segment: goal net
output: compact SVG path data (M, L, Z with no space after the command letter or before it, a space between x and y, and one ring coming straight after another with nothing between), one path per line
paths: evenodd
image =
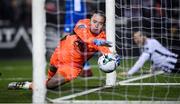
M146 62L142 69L131 77L126 77L117 75L116 79L116 84L113 86L105 86L106 78L106 74L99 70L97 64L98 54L97 54L89 61L92 68L93 73L93 77L80 77L62 86L55 90L47 90L47 97L48 101L53 102L61 102L88 103L96 102L97 103L117 103L122 102L124 103L134 101L139 104L140 103L148 103L148 101L152 101L156 103L160 103L160 101L166 103L176 103L180 100L180 96L179 92L180 88L180 74L176 73L172 74L166 74L160 71L152 74L146 72L150 70L151 62ZM122 57L120 66L117 69L117 73L128 71L134 64L138 58L140 54L140 50L137 45L133 42L133 38L132 33L137 29L142 30L148 37L157 39L161 44L170 50L176 53L180 53L180 37L179 33L180 27L179 23L180 15L180 0L115 0L115 5L111 8L115 8L114 14L115 22L115 43L114 47L116 52ZM74 21L67 25L66 20L67 19L66 15L68 14L72 16L71 18L72 20L74 15L85 16L82 18L88 18L91 13L95 10L101 10L107 13L112 10L106 8L107 2L105 2L109 0L46 0L45 9L46 7L46 38L47 60L50 57L60 38L63 37L65 31L65 27L73 27L76 21ZM83 9L86 11L80 12L76 11ZM112 25L108 21L106 25ZM106 34L111 36L112 34ZM108 29L114 29L110 28L105 28ZM69 6L69 9L66 7Z

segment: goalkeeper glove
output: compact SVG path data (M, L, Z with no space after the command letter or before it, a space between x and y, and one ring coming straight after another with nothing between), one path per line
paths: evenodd
M107 57L110 59L111 59L115 60L116 64L116 66L119 66L120 64L121 57L116 53L111 53L113 54L108 54L104 56Z
M117 54L113 55L115 56L116 63L119 67L120 63L120 59L121 59L119 55Z
M106 46L111 47L111 44L113 44L109 41L102 39L94 39L93 42L95 45L100 46Z

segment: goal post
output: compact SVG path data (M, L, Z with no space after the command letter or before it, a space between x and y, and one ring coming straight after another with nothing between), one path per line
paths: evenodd
M45 103L45 97L46 93L45 80L46 79L45 74L46 63L45 58L45 22L45 13L44 6L45 0L32 0L32 34L33 52L32 56L33 58L33 95L32 100L33 98L33 103Z
M106 34L107 40L112 42L112 47L110 47L110 49L112 52L116 52L115 45L115 0L106 0L106 8L105 6L106 10ZM115 85L116 79L116 71L112 71L114 72L108 73L106 75L106 85Z

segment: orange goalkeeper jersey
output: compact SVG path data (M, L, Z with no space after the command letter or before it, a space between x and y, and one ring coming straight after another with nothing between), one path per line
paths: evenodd
M94 53L99 51L100 52L104 54L106 53L110 53L110 51L108 47L104 46L97 46L93 43L93 39L106 39L105 32L103 31L98 35L93 35L90 31L90 20L88 19L83 19L85 20L80 20L77 24L74 30L75 32L75 34L66 36L67 37L60 41L60 43L53 54L50 61L51 61L50 63L55 66L58 67L58 65L63 64L69 64L76 67L82 68L83 63L87 60L92 57Z
M57 68L57 72L67 80L65 81L69 81L77 77L81 71L83 67L84 62L93 56L94 53L99 51L100 52L104 54L107 53L111 53L108 47L104 46L96 46L93 42L94 39L106 39L105 33L103 30L99 35L95 35L90 32L90 20L88 19L84 19L86 20L80 20L76 26L74 30L75 32L76 33L72 35L68 35L63 39L59 42L59 44L52 55L50 61L51 66ZM50 79L54 75L50 75L50 73L48 73L48 78Z

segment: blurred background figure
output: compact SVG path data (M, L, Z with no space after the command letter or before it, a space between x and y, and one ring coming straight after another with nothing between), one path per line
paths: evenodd
M85 19L87 14L86 11L86 4L85 0L66 0L65 7L66 10L65 15L65 21L64 30L64 34L62 35L65 35L69 34L73 32L73 29L76 23L81 19Z

